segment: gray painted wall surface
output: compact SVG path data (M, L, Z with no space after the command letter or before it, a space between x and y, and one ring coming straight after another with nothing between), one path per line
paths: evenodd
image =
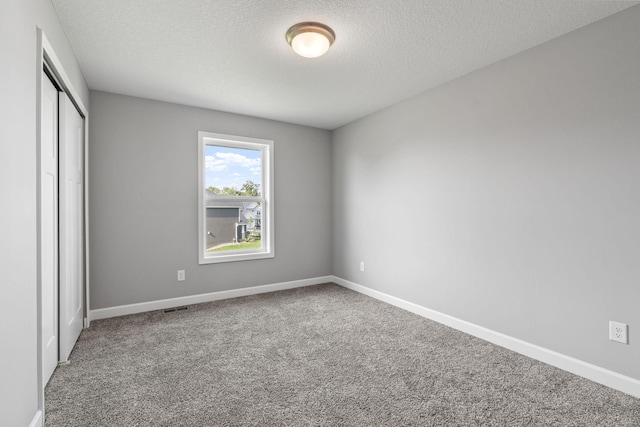
M336 130L333 135L334 275L640 380L640 105L640 7L635 7L461 78ZM608 320L630 324L630 345L608 341ZM387 221L401 209L405 223ZM405 229L408 222L417 231L409 238ZM366 261L366 272L359 272L360 261Z
M99 92L91 92L90 164L91 302L92 309L317 277L331 274L330 244L331 240L331 180L330 176L331 148L329 131L160 102ZM275 258L231 263L198 265L197 206L197 131L203 131L275 140ZM178 283L175 276L178 269L186 269L186 281Z
M41 0L3 0L0 16L0 80L4 83L0 100L0 142L3 151L0 157L0 207L0 265L3 276L0 288L0 299L3 303L0 312L0 334L4 348L0 355L0 424L8 426L28 426L38 409L37 341L36 218L36 85L40 73L36 66L37 52L36 26L44 30L72 81L87 106L89 92L50 2Z

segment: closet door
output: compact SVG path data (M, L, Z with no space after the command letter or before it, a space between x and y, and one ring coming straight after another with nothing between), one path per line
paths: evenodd
M41 129L40 164L40 208L41 212L40 221L41 242L40 246L42 313L42 350L43 382L47 383L56 367L58 362L58 255L58 102L59 98L58 91L47 75L43 71L42 76Z
M84 297L84 164L84 131L83 118L65 93L60 92L59 109L59 158L60 208L59 212L60 238L60 284L59 288L60 330L60 341L59 358L61 362L67 361L83 327Z

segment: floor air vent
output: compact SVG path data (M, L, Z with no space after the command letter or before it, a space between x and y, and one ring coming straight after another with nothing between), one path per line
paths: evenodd
M163 310L164 315L165 314L179 311L183 311L188 310L189 307L187 306L182 306L184 307L179 307L171 308Z

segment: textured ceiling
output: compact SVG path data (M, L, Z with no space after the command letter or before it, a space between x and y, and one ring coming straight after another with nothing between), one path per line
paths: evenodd
M333 129L385 107L639 3L634 1L542 0L59 0L52 0L89 85L92 89L249 115L328 129ZM326 56L316 59L297 57L285 41L285 32L292 25L302 21L319 21L332 27L337 35L335 43Z

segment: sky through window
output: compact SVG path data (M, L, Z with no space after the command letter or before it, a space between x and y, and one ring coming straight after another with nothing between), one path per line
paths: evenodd
M250 181L257 184L262 188L261 152L257 150L244 149L210 145L205 145L205 187L216 187L221 189L225 187L232 187L239 190L245 182Z

